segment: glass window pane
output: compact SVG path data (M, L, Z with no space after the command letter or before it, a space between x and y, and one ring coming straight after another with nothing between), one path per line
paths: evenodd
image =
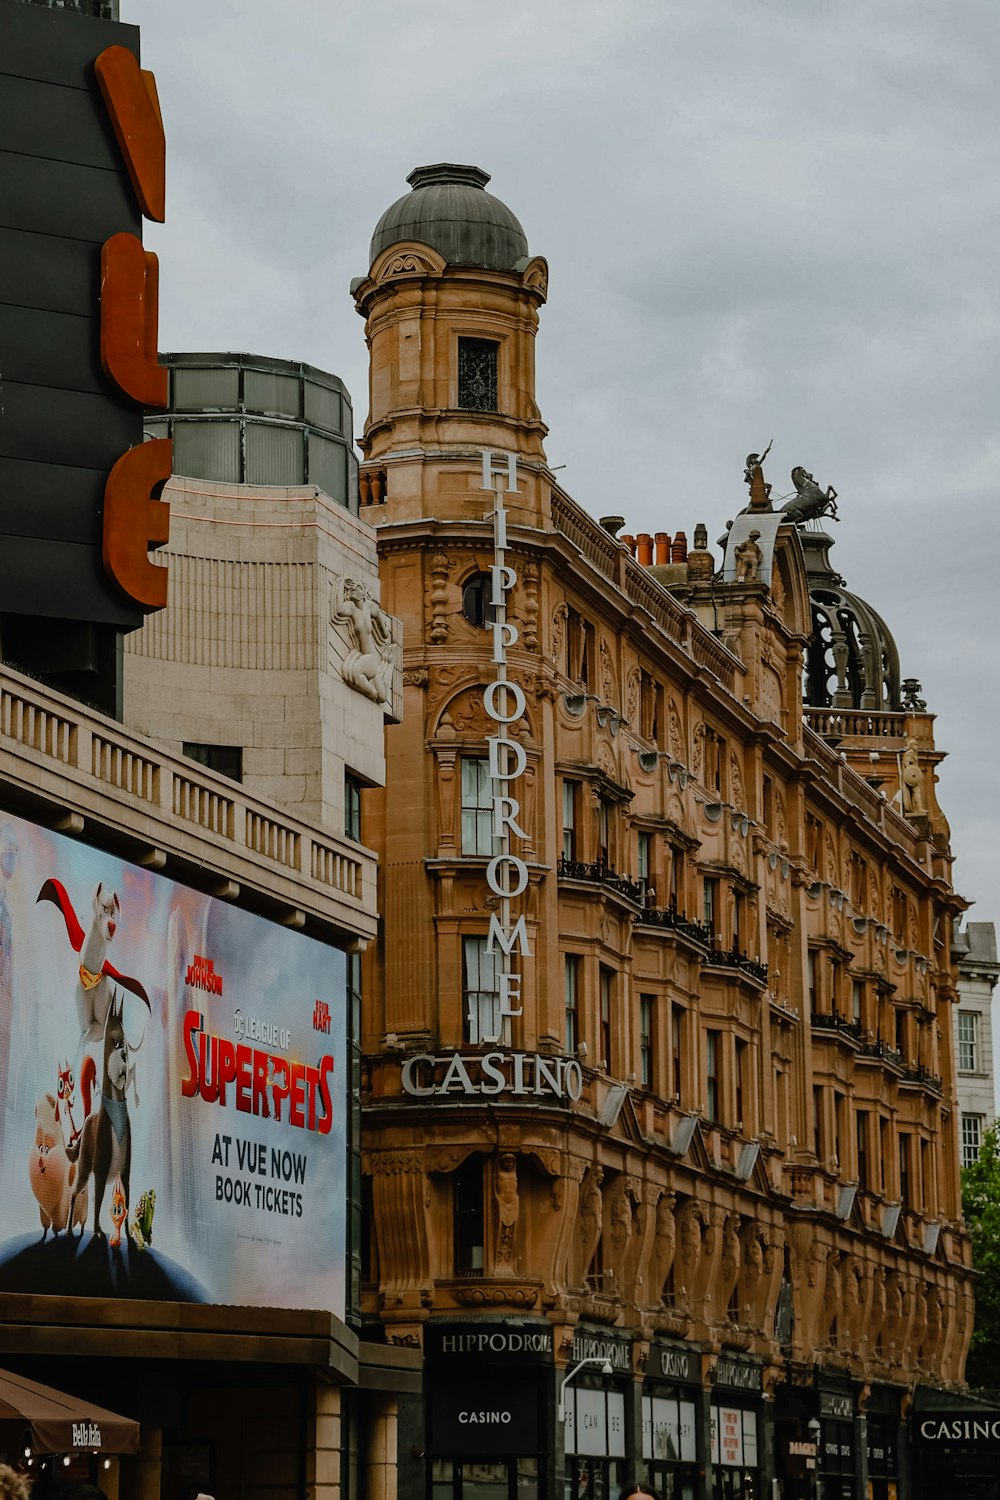
M304 410L306 423L334 431L341 431L341 397L339 392L318 384L310 380L306 380L304 392Z
M235 367L201 369L175 368L172 373L171 404L176 409L237 408L239 397L239 370Z
M348 505L347 450L343 444L310 431L308 444L309 464L308 482L315 485L324 493L341 505Z
M300 417L300 382L296 376L247 369L244 378L244 402L246 410L295 418Z
M240 428L238 422L176 420L174 424L174 442L173 469L179 475L231 483L240 483Z
M304 484L304 466L303 433L298 429L248 422L246 432L246 482L251 484L289 486Z

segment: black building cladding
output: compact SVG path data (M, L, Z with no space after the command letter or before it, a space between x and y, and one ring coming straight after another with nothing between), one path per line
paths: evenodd
M105 49L119 44L138 56L138 29L71 10L0 0L0 631L4 657L43 675L104 672L108 641L141 623L142 614L118 592L102 566L102 505L107 475L123 452L143 441L143 410L115 390L102 370L100 351L101 245L120 231L141 237L141 214L94 72L95 59ZM90 696L107 699L95 685Z

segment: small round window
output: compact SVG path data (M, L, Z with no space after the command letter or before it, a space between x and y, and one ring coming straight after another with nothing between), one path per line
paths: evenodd
M462 607L463 615L473 625L479 628L486 628L493 623L495 614L494 608L490 602L491 578L489 572L478 572L471 575L463 585Z

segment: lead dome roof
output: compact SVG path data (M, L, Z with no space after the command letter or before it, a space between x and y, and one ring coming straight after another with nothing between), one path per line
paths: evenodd
M449 265L511 271L528 255L528 242L519 220L501 200L483 190L491 175L476 166L447 163L416 167L407 178L412 190L385 210L374 230L370 248L370 265L390 245L410 240L426 244L439 251Z

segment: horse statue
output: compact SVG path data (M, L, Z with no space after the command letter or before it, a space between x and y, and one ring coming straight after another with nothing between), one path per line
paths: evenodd
M795 466L791 472L791 478L797 494L780 508L788 520L797 524L829 514L834 519L838 519L836 503L837 491L830 485L824 493L813 477L803 466Z

